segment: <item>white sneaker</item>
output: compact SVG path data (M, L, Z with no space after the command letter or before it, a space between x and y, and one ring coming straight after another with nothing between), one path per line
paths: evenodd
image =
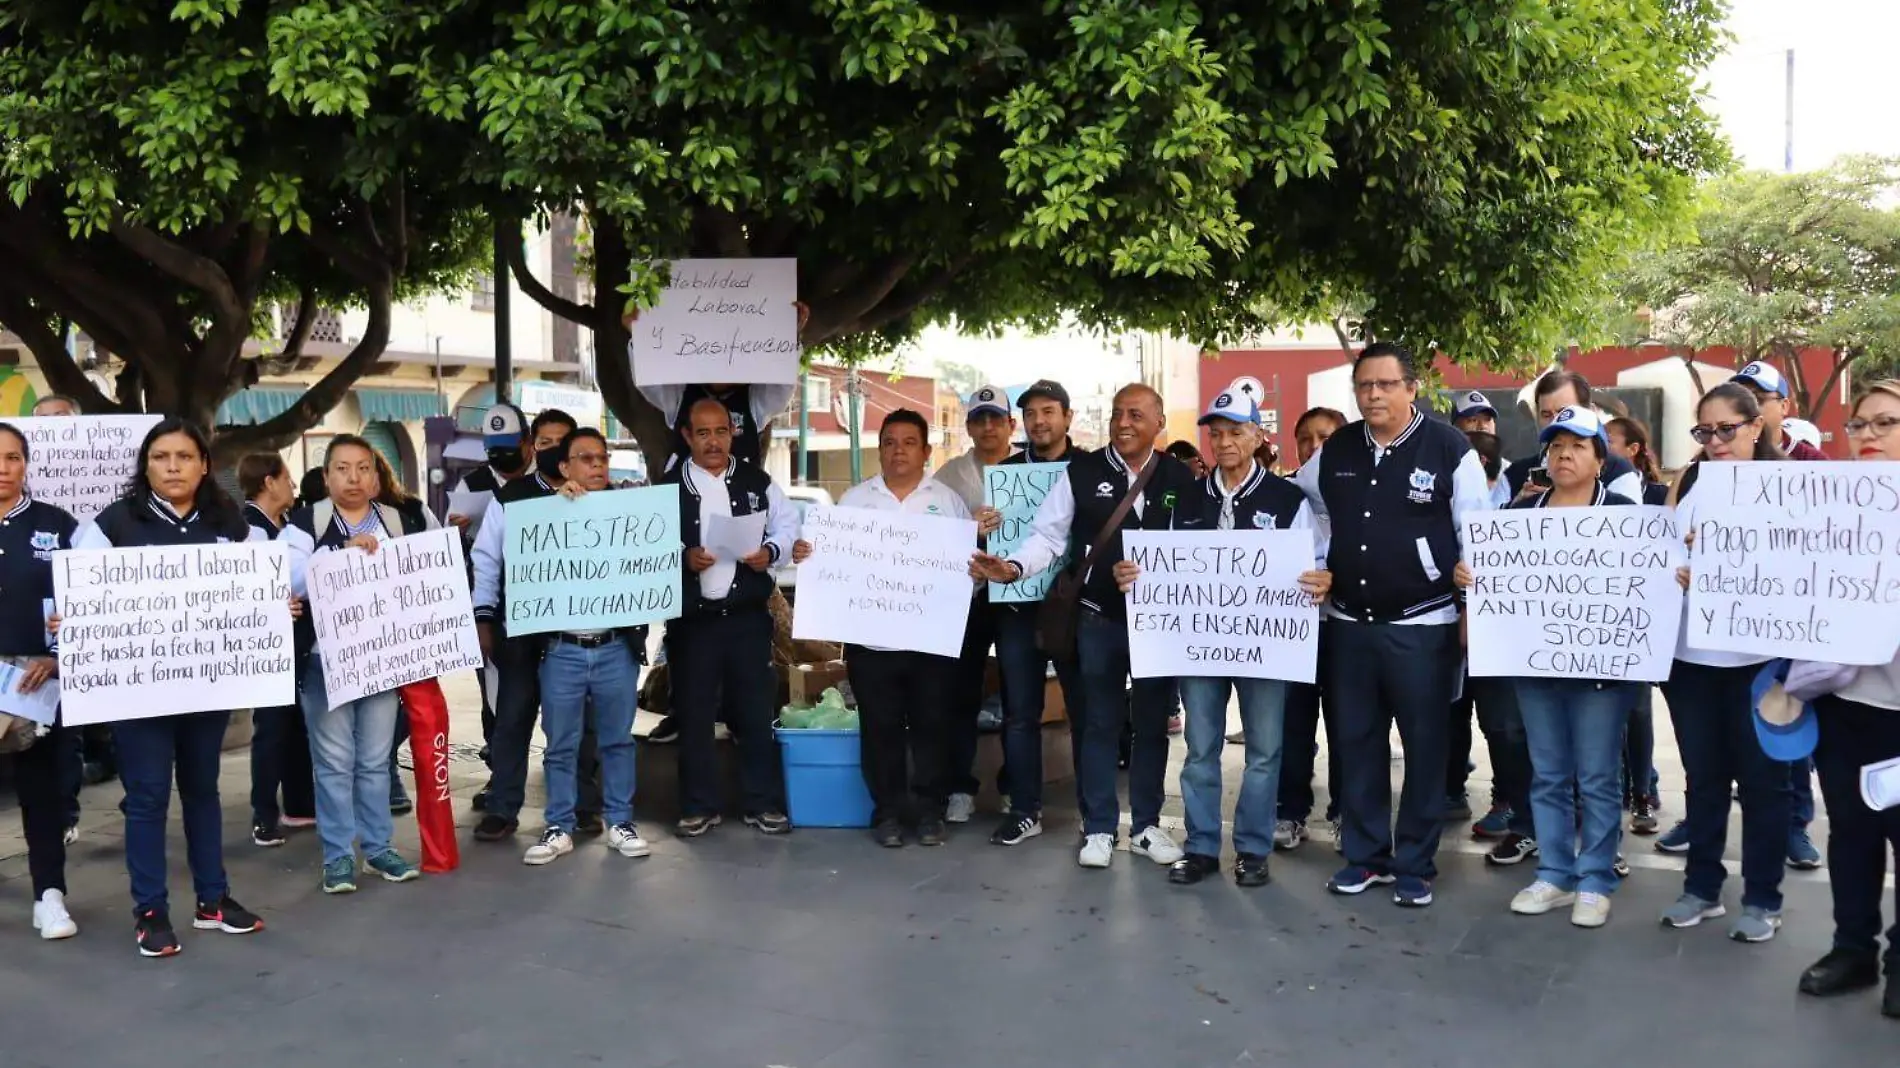
M1078 857L1078 865L1087 868L1106 869L1110 866L1114 852L1115 835L1099 833L1087 835Z
M65 906L63 892L56 889L48 889L42 896L41 900L35 903L33 911L33 926L45 940L56 940L74 937L79 931Z
M1574 891L1563 890L1552 884L1542 880L1537 880L1514 896L1510 904L1510 911L1520 915L1542 915L1577 902L1578 896Z
M1130 852L1139 855L1143 855L1163 866L1169 866L1182 859L1184 851L1166 832L1156 826L1147 828L1138 836L1131 840Z
M76 823L66 827L63 836L63 842L65 846L70 847L76 843L79 835L79 829Z
M523 857L524 864L535 866L546 865L573 851L573 839L558 827L550 827L545 830L541 838L526 850Z
M1289 819L1276 821L1274 836L1274 848L1281 851L1289 851L1295 849L1309 838L1305 825L1301 822Z
M951 793L947 800L944 819L948 823L958 824L970 822L975 812L974 796L966 793Z
M1575 926L1587 928L1598 928L1606 924L1611 912L1611 900L1607 895L1585 892L1578 895L1572 910L1571 921Z
M648 856L650 852L649 844L639 835L636 825L630 822L616 824L610 829L608 835L608 844L626 857L635 858Z

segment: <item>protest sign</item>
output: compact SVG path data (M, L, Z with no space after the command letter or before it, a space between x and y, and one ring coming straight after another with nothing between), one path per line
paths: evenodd
M512 503L505 506L504 564L508 634L512 636L537 633L611 629L655 623L679 615L683 574L678 485L592 492L574 501L558 495Z
M1682 544L1673 512L1660 506L1518 509L1475 513L1465 523L1465 560L1474 576L1467 609L1469 674L1474 677L1541 677L1662 682L1670 675L1681 617L1682 591L1675 574Z
M1687 641L1693 648L1866 666L1889 664L1900 646L1900 463L1703 462L1684 506L1693 535Z
M82 523L92 519L114 500L123 495L136 466L138 451L146 434L162 420L160 415L152 414L90 416L30 417L8 420L23 433L29 445L28 490L34 499L62 508Z
M53 561L57 609L61 619L58 654L64 722L68 727L190 712L280 706L295 703L290 577L285 546L273 542L60 551Z
M49 678L31 693L24 692L26 658L0 658L0 712L24 718L45 726L51 726L56 719L59 701L60 687L57 678Z
M381 542L375 554L352 548L317 554L308 563L306 585L330 707L482 664L459 532L447 528Z
M796 383L800 364L797 318L797 268L796 259L735 259L685 259L672 261L670 281L655 307L642 311L632 329L630 349L634 380L642 386L701 383Z
M888 649L916 651L954 657L960 655L973 587L968 570L976 539L976 525L972 520L815 505L806 512L801 537L813 547L810 557L799 566L798 596L794 605L793 637L802 640L836 641Z
M1314 567L1314 539L1310 529L1214 531L1127 531L1122 534L1124 557L1140 566L1140 576L1126 599L1131 674L1138 678L1197 676L1272 679L1310 683L1315 681L1320 617L1318 603L1299 586L1298 576Z
M1007 556L1027 540L1034 517L1042 502L1067 469L1067 463L1032 463L1024 464L991 465L984 468L984 502L1001 513L1001 526L986 538L987 551L997 556ZM1014 583L989 583L990 600L997 603L1042 601L1054 579L1069 563L1069 555L1065 552L1047 569Z

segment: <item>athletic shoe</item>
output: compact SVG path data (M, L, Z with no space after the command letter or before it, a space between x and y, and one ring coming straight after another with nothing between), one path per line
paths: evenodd
M1157 826L1151 826L1132 839L1129 852L1147 857L1159 865L1169 866L1182 859L1185 854L1181 847L1164 831Z
M139 914L135 926L135 938L140 954L146 957L167 957L178 954L182 948L166 913L162 910L151 909Z
M631 820L614 825L608 832L608 845L624 856L630 858L644 857L650 855L650 846L639 834L636 826Z
M1330 819L1328 823L1333 841L1333 846L1336 854L1343 855L1343 822L1339 819Z
M1542 915L1574 904L1579 896L1573 891L1565 890L1540 878L1513 896L1509 906L1511 912L1520 915Z
M406 796L392 797L390 804L390 811L393 816L403 816L411 813L414 809L413 801Z
M1421 908L1429 906L1433 903L1432 881L1416 876L1399 876L1394 889L1394 902L1402 907Z
M1680 854L1688 852L1689 844L1686 820L1680 820L1671 829L1660 837L1654 844L1658 851L1670 854Z
M670 714L663 717L661 721L647 736L644 740L652 744L671 744L677 741L679 736L679 728L677 718Z
M1168 877L1170 883L1178 885L1192 885L1200 883L1209 875L1217 874L1220 866L1218 858L1201 854L1184 854L1181 859L1176 861L1170 866Z
M1647 836L1656 834L1659 828L1659 821L1656 814L1657 807L1650 798L1638 798L1632 807L1630 831L1634 835Z
M64 904L64 893L57 889L48 889L33 906L33 926L44 940L58 940L73 937L78 933L78 928Z
M321 879L321 889L326 894L338 894L351 893L357 891L356 874L356 863L354 857L342 857L325 864Z
M273 848L283 846L286 840L285 836L276 824L259 823L254 825L251 834L251 839L254 845L263 848Z
M1510 831L1509 824L1515 812L1507 805L1494 805L1484 817L1472 825L1471 832L1474 837L1481 839L1496 839L1505 837Z
M1028 839L1042 834L1043 828L1039 815L1030 815L1009 813L990 836L990 843L1005 846L1014 846Z
M1512 866L1537 855L1538 849L1536 842L1531 838L1513 832L1505 835L1485 858L1488 864L1499 866Z
M950 794L947 800L944 818L946 822L958 824L970 822L975 812L974 797L967 793L958 792Z
M1455 821L1468 819L1473 815L1466 794L1450 795L1446 801L1442 818L1446 821Z
M1612 865L1613 871L1619 878L1628 878L1631 874L1631 867L1622 853L1618 853Z
M1234 869L1235 881L1238 886L1245 888L1255 888L1267 885L1271 882L1268 856L1247 853L1238 853Z
M1574 926L1586 928L1600 928L1606 924L1611 912L1611 900L1607 895L1587 892L1578 894L1571 915L1571 921Z
M1744 906L1742 915L1736 918L1731 925L1729 936L1733 940L1750 943L1759 943L1771 940L1783 922L1779 910L1772 911L1759 906Z
M1169 717L1167 724L1167 734L1171 736L1180 735L1184 729L1184 719L1182 713L1176 713Z
M1719 918L1726 915L1726 909L1720 902L1702 899L1694 895L1685 893L1662 913L1661 920L1663 925L1679 929L1693 927L1709 919Z
M1787 847L1786 865L1797 870L1816 870L1822 866L1822 856L1812 842L1806 828L1791 830Z
M1275 849L1282 851L1291 851L1310 838L1304 822L1287 819L1283 819L1276 822L1273 840Z
M316 824L315 817L305 817L285 815L279 819L279 826L287 830L313 828Z
M366 858L365 863L368 868L374 871L387 881L395 883L402 883L421 878L421 871L391 847L373 856Z
M904 844L901 824L895 818L878 822L873 828L871 833L873 839L881 848L901 848Z
M498 842L506 840L514 836L518 830L518 820L506 818L494 813L486 813L477 824L472 835L477 841L490 842Z
M194 913L193 928L200 930L215 930L230 934L246 934L261 930L265 926L262 919L244 908L226 893L218 902L199 902Z
M792 823L786 815L775 810L754 813L748 813L742 818L745 824L754 828L761 834L772 836L789 834L792 829Z
M573 841L570 835L558 827L547 827L539 840L528 848L523 854L523 863L532 866L544 866L573 851Z
M917 828L917 841L920 846L934 847L943 845L945 838L945 825L942 820L929 817L919 820Z
M1329 879L1327 889L1332 893L1344 895L1357 895L1376 885L1386 885L1396 882L1393 876L1357 866L1347 866Z
M1114 852L1115 836L1110 833L1087 834L1078 855L1078 864L1086 868L1105 869L1110 867Z
M691 815L683 817L677 822L675 830L676 835L683 838L693 838L702 836L722 823L722 817L716 813L711 815Z
M1817 997L1828 997L1873 987L1880 983L1880 959L1875 950L1851 950L1836 947L1804 972L1800 979L1798 988L1802 994Z
M597 837L605 833L607 828L602 813L577 810L575 816L575 826L572 833L574 837Z
M63 842L65 846L70 847L76 842L79 834L79 829L76 822L67 826L63 835Z

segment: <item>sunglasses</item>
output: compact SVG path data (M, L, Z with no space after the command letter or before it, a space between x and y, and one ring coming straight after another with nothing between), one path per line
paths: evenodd
M1705 445L1717 439L1725 443L1733 442L1740 429L1752 424L1754 419L1739 423L1721 423L1713 426L1697 425L1690 430L1690 435L1698 444Z

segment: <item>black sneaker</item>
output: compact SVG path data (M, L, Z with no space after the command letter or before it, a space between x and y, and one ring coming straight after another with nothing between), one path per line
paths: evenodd
M405 796L398 798L392 798L390 805L391 816L404 816L414 811L414 805L412 800Z
M768 810L763 812L749 813L744 816L743 822L757 830L762 834L774 836L789 834L792 829L792 823L785 814L776 810Z
M267 823L260 823L254 824L251 834L251 838L255 846L266 848L281 847L287 840L278 825L275 821Z
M1656 835L1659 829L1659 821L1657 815L1657 805L1649 798L1645 797L1636 799L1631 808L1630 832L1635 835L1644 836Z
M486 808L490 798L490 789L486 786L471 797L471 810L477 812L483 812Z
M574 832L576 836L598 836L605 833L606 827L601 813L592 812L576 811Z
M931 817L920 820L917 829L917 839L920 846L940 846L944 844L945 826L944 821L938 818Z
M1241 852L1237 856L1234 872L1236 884L1241 887L1253 888L1268 885L1271 881L1269 870L1269 857Z
M1209 875L1219 873L1219 861L1217 857L1189 853L1171 865L1168 872L1168 882L1179 885L1191 885L1200 883Z
M1019 844L1027 839L1041 835L1043 830L1040 816L1016 813L1007 815L990 837L990 843L999 845L1010 846Z
M218 902L199 902L194 913L193 928L201 930L216 930L232 934L249 934L264 928L262 919L244 908L226 893Z
M1506 834L1485 857L1487 863L1500 866L1513 866L1536 855L1538 850L1535 840L1512 831Z
M145 957L167 957L178 954L182 949L166 912L154 909L139 914L135 926L135 938L140 954Z
M714 815L691 815L681 818L676 825L676 834L683 838L695 838L704 835L722 822L722 816Z
M1872 987L1880 983L1880 962L1874 950L1859 951L1834 948L1802 974L1797 988L1803 994L1815 997L1829 997Z
M886 848L900 848L903 844L903 837L901 825L895 820L886 820L876 824L871 833L874 841L880 846Z
M483 816L474 829L473 836L477 841L490 842L504 841L514 836L518 829L518 821L489 812Z
M661 721L647 736L645 741L651 744L671 744L677 742L679 735L679 728L677 718L672 715L665 715Z

